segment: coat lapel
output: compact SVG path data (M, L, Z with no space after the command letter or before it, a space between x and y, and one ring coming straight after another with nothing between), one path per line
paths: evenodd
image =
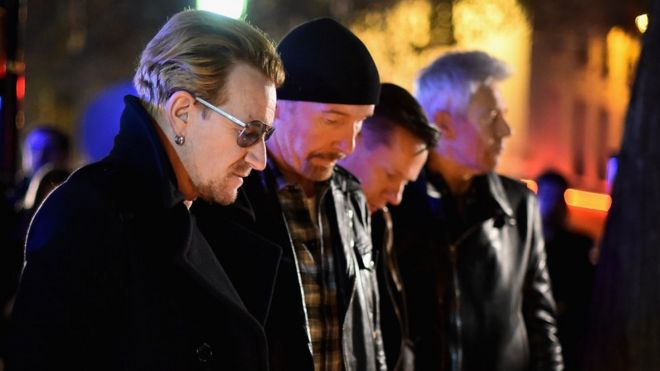
M178 254L178 262L188 274L218 300L241 312L243 312L254 321L256 321L248 312L245 306L225 271L213 252L211 248L199 231L197 227L194 219L183 206L180 209L182 222L178 224L186 227L182 232L184 237L183 243Z
M212 247L214 254L224 266L226 274L230 277L232 283L246 308L260 323L265 324L269 311L282 251L279 246L240 225L233 222L219 218L212 219L214 231L223 231L219 233L215 232L211 235L205 234L212 241Z

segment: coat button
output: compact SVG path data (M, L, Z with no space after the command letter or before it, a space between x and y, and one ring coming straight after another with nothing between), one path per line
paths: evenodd
M198 359L201 363L205 363L209 361L213 356L213 352L212 348L209 344L205 343L202 343L196 350L196 352Z

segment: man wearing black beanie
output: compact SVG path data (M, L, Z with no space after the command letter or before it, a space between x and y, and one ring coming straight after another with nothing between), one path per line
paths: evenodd
M275 131L267 146L269 158L267 169L261 173L253 173L246 179L236 204L228 207L196 207L202 229L212 230L222 217L243 223L249 233L258 233L282 247L282 260L277 275L272 303L267 313L253 313L266 318L266 329L272 370L386 370L378 313L379 301L370 234L369 210L357 179L335 163L352 153L363 121L372 115L379 96L380 84L376 66L365 45L348 29L331 19L321 18L302 24L285 36L278 47L285 69L285 83L277 92L278 97L274 123ZM254 277L243 271L233 273L232 280L249 310L254 304L249 300L259 288L252 284Z

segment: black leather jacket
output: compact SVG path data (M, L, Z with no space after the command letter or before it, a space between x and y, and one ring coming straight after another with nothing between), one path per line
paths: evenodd
M405 292L396 257L396 248L393 243L393 228L390 211L385 208L372 213L372 239L377 256L377 273L380 296L381 329L383 334L383 338L388 370L395 371L414 371L414 354L413 343L410 337L409 323Z
M342 346L345 370L386 370L385 357L380 330L379 300L370 232L370 218L365 198L356 179L344 169L337 167L330 183L332 196L325 199L332 230L337 276L337 292L342 318ZM294 249L276 193L277 188L273 174L267 169L263 172L254 172L246 179L235 204L228 207L212 206L192 206L201 226L211 221L232 220L282 246L283 255L276 281L272 302L266 325L272 370L314 370L309 334L301 283L297 268ZM249 288L250 277L242 277L238 273L230 277L242 297L250 298L252 294L247 291L240 291L242 287Z
M418 370L499 370L503 371L542 370L563 370L561 349L556 336L555 305L551 292L539 214L535 196L520 182L492 173L476 177L462 201L451 195L441 176L423 173L416 182L407 187L401 205L393 211L395 244L398 253L399 265L407 292L412 336L415 342L416 364Z

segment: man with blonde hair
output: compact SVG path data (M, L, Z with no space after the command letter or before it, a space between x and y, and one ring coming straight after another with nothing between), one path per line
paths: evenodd
M119 132L111 153L101 161L78 170L46 200L31 224L26 245L26 264L14 308L8 370L158 370L225 369L268 370L268 360L263 316L254 316L255 308L247 308L228 277L224 269L254 261L225 261L213 250L261 250L258 262L261 269L255 280L264 287L272 286L279 262L280 248L257 237L241 234L239 227L228 221L216 228L227 236L222 245L209 246L188 208L198 198L222 204L233 203L244 178L253 170L263 170L266 164L265 140L271 135L277 88L283 82L283 69L273 45L262 33L243 22L202 11L184 11L173 16L149 43L142 54L134 80L139 97L127 96ZM268 289L255 294L267 309L270 298Z

